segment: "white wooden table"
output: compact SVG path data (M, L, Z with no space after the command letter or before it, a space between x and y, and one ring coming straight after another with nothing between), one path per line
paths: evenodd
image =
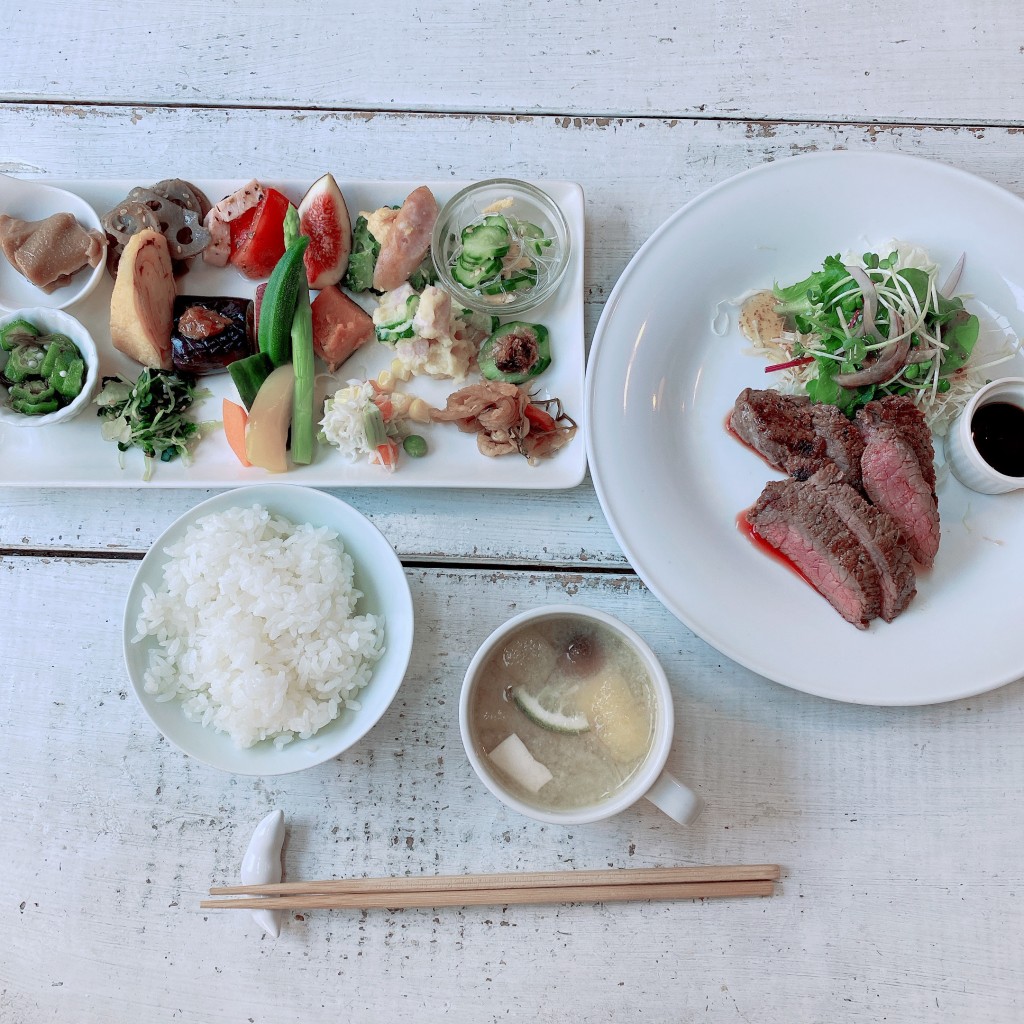
M164 525L207 495L193 491L0 491L0 1022L207 1022L524 1020L1017 1022L1024 1018L1024 801L1024 690L1020 682L966 701L924 708L877 709L828 703L751 675L694 637L644 589L614 542L589 481L573 491L543 493L351 491L342 495L379 525L403 558L416 605L417 641L408 676L388 715L348 756L296 775L267 779L233 778L180 755L160 738L131 695L119 652L123 600L138 560ZM586 298L588 338L611 286L641 243L678 206L737 171L797 153L843 148L910 152L966 168L1024 195L1024 15L1000 0L800 5L549 2L351 5L225 0L190 3L49 0L7 11L0 90L0 172L61 178L264 177L437 180L505 175L580 181L587 196ZM677 697L677 739L669 766L708 800L702 820L683 829L646 804L589 828L544 827L505 811L475 780L458 739L456 696L470 654L488 631L518 609L553 600L586 603L618 615L647 637L664 663ZM775 898L695 903L294 914L275 942L245 916L196 909L208 885L233 879L254 824L275 806L286 811L288 877L779 861L786 870Z

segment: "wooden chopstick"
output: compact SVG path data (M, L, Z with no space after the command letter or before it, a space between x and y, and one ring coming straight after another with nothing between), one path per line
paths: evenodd
M242 898L203 900L200 909L265 909L288 910L397 908L650 900L671 900L772 895L781 870L776 864L639 869L614 869L452 876L427 876L344 879L270 884L211 887L211 895L230 896L242 894Z
M391 892L439 892L484 889L524 889L573 886L724 882L729 881L778 880L781 868L776 864L703 866L642 869L611 869L459 875L455 876L419 876L339 879L317 881L211 887L210 895L251 895L270 896Z
M205 900L200 903L200 909L261 909L284 910L407 908L494 905L512 905L656 900L673 900L774 895L774 880L759 880L682 883L658 883L548 886L520 889L492 888L404 891L400 890L353 893L318 893Z

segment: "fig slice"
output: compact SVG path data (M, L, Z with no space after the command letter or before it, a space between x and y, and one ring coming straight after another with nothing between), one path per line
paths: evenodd
M300 234L310 237L310 243L304 255L309 287L315 291L339 283L347 270L352 243L352 230L349 212L341 191L333 175L327 172L308 189L299 206Z

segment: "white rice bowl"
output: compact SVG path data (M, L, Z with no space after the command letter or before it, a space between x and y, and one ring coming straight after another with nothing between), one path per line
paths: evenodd
M208 500L172 525L142 562L129 596L124 625L126 663L138 698L165 736L182 749L218 767L246 774L278 774L315 764L340 753L368 731L390 704L407 666L412 637L412 603L400 562L378 530L350 506L320 491L284 484L239 489Z

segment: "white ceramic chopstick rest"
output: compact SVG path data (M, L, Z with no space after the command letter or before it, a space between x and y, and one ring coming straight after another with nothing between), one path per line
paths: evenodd
M270 813L257 825L242 861L240 879L244 885L277 883L282 880L282 860L281 855L285 833L284 813L280 809ZM275 938L280 935L281 911L263 910L254 910L251 915L265 932Z

